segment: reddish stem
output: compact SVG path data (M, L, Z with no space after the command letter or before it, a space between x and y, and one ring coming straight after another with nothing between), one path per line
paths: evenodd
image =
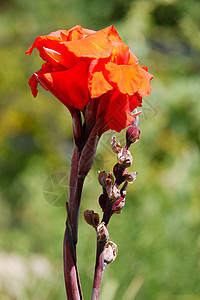
M75 252L74 247L72 241L72 237L70 231L70 226L67 221L64 238L63 252L64 272L65 277L65 281L67 296L69 300L81 300L83 299L81 287L78 273L75 255Z
M98 300L99 298L101 284L104 268L104 248L106 243L102 242L98 242L98 239L97 242L96 261L95 269L93 285L92 296L92 300ZM104 221L106 228L112 215L113 214L112 209L112 203L109 201L108 201L103 215L102 221L103 223Z
M84 181L84 177L78 177L77 180L76 190L74 195L73 202L70 202L69 205L69 211L71 224L73 243L76 250L76 246L78 237L78 226L79 214L81 198L83 185Z
M97 246L96 261L94 278L92 294L92 300L98 300L99 298L101 284L103 272L104 270L104 251L105 243L101 242L98 242L98 239L97 241Z
M65 281L66 289L68 300L79 300L83 299L80 282L78 274L76 259L76 248L78 232L78 227L79 211L81 199L82 190L85 177L91 168L93 164L95 154L98 141L98 136L89 139L81 151L75 146L72 158L70 173L69 190L68 212L68 216L66 224L66 228L64 238L63 252Z
M72 217L73 205L76 193L78 168L79 157L78 154L78 149L75 145L72 158L71 165L70 174L69 187L69 191L68 218L66 223L66 227L64 236L63 249L63 254L64 272L66 291L68 300L79 300L83 299L77 268L76 261L76 252L73 240L73 236L71 220Z

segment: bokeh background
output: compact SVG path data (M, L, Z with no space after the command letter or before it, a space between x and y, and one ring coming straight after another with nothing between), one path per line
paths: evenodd
M30 57L24 54L36 37L60 29L68 29L78 24L84 27L96 30L114 24L120 35L140 60L140 65L147 65L154 76L152 83L153 92L148 99L144 99L143 114L140 118L141 140L131 148L134 159L133 171L138 171L137 180L129 186L126 205L121 215L114 215L109 226L110 237L118 246L119 250L117 260L106 269L103 278L101 300L200 300L200 157L199 153L200 121L199 91L200 87L200 2L196 0L154 0L148 1L108 0L36 0L32 1L20 0L0 0L0 300L51 300L66 299L62 269L62 241L66 215L64 204L67 198L67 186L70 162L73 145L70 115L64 106L48 93L40 89L38 98L34 101L27 83L30 76L41 67L41 60L36 52ZM95 232L83 221L83 210L93 209L101 214L97 199L101 191L97 181L97 170L111 170L116 161L116 156L110 151L110 139L114 132L107 132L101 139L93 168L89 174L84 189L81 209L78 254L78 264L85 299L90 299L95 255ZM124 144L124 131L116 136Z

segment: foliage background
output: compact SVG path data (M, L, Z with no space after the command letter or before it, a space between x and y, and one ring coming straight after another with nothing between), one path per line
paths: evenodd
M37 53L28 58L24 53L38 35L42 35L58 29L68 29L77 24L96 30L114 24L122 38L130 47L139 59L141 65L147 65L154 78L152 82L153 92L143 105L143 115L140 119L141 139L132 149L134 160L132 170L140 172L135 183L129 187L126 205L121 215L114 215L109 226L110 237L119 247L118 259L106 269L103 279L101 300L152 300L200 300L200 192L199 185L200 158L199 154L200 122L199 88L200 80L200 2L196 0L155 0L147 1L109 0L37 0L33 1L17 0L0 0L0 182L0 300L52 300L65 299L64 281L62 271L62 240L66 215L64 207L71 155L73 146L70 113L52 96L41 89L37 101L32 98L27 82L32 73L40 68L41 61ZM97 182L97 170L111 170L116 160L109 147L110 139L113 133L105 133L100 143L94 165L89 175L84 190L80 216L78 259L83 290L85 299L90 299L95 255L95 233L83 220L83 210L92 209L101 213L97 201L101 190ZM124 131L117 137L124 143Z

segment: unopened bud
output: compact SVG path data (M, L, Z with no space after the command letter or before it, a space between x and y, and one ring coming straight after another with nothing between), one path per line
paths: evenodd
M109 180L113 181L111 182L114 183L114 177L112 173L112 172L109 171L107 175L107 177L106 181Z
M119 154L118 152L118 160L119 164L123 166L125 168L130 167L132 165L133 159L131 154L129 150L128 149L125 155L124 155L122 150Z
M101 185L105 188L106 188L106 184L107 172L106 171L102 171L100 172L99 170L98 175L98 180L100 184Z
M114 185L111 191L110 190L108 194L108 191L107 191L109 199L112 199L110 200L115 201L119 199L121 195L120 190Z
M126 195L126 191L128 186L128 181L125 181L122 187L120 193L121 191L121 195L124 199Z
M120 196L119 200L117 200L114 204L112 208L112 211L117 214L120 214L125 204L125 198L121 197Z
M134 143L138 141L140 137L141 131L135 126L131 126L127 129L126 134L126 140L128 144L128 142L130 143Z
M99 204L102 209L103 212L105 208L108 200L108 197L106 193L104 193L100 195L99 200Z
M134 183L133 182L136 178L136 174L137 176L138 172L129 172L131 173L127 173L123 175L124 180L130 183Z
M105 267L116 259L118 250L117 246L114 242L110 241L106 243L104 250L104 267Z
M97 227L99 224L99 217L98 213L96 213L92 210L86 210L84 213L84 218L87 223L95 228L97 228Z
M113 185L113 183L111 179L109 178L107 178L106 181L106 191L109 198L110 198L110 195L112 195Z
M111 148L114 153L119 153L121 151L122 147L119 142L119 140L117 143L116 136L113 136L111 140Z
M102 222L97 228L97 236L98 242L102 242L107 243L109 239L109 233L106 227L104 222Z

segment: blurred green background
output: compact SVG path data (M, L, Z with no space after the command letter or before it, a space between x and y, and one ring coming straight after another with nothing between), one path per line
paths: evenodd
M199 89L200 83L200 2L196 0L137 1L119 0L36 0L32 1L18 0L0 0L0 215L0 300L57 300L66 299L62 269L62 243L66 214L64 207L71 155L73 147L70 115L64 106L50 94L40 89L38 98L34 101L27 83L31 74L41 68L41 60L36 52L30 57L24 54L37 36L49 33L58 29L68 29L78 24L84 27L97 30L114 24L120 35L140 60L140 65L147 65L154 76L152 83L153 92L148 99L144 99L143 115L140 119L141 141L131 148L134 159L133 171L139 171L137 179L128 189L126 205L121 215L114 215L109 225L110 239L118 245L119 250L117 260L106 269L103 278L101 300L200 300L200 157L199 153L200 121ZM110 139L114 132L107 132L101 139L93 168L89 174L84 189L80 217L78 260L82 285L85 299L90 299L95 255L95 232L83 221L83 210L93 209L101 214L97 200L101 190L97 180L97 170L111 170L116 161L116 157L110 150ZM124 143L124 131L116 136Z

